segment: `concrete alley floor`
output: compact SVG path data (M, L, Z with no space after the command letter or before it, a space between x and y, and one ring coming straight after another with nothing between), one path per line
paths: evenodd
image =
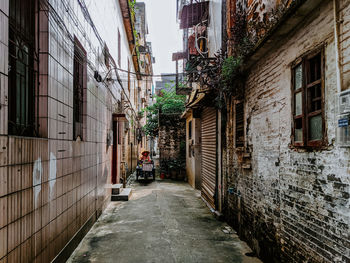
M181 262L247 262L252 263L261 261L254 257L249 257L244 254L251 251L248 246L237 237L236 233L229 234L222 232L228 225L217 220L200 198L200 193L192 189L187 183L171 181L157 181L147 184L143 184L136 182L132 182L133 193L130 202L114 202L110 204L71 256L68 262L115 262L119 263L140 262L160 262L164 263Z

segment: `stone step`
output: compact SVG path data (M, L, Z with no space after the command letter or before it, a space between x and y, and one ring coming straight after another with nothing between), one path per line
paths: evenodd
M116 195L120 194L120 193L122 190L123 185L121 184L113 184L112 186L111 184L112 194L112 195Z
M121 194L116 195L112 195L111 197L111 201L128 201L131 196L132 192L132 189L130 188L123 188L120 193Z

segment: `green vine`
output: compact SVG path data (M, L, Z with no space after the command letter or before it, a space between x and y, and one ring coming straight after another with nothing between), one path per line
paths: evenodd
M221 75L223 83L228 87L232 86L237 78L241 76L242 72L243 59L242 57L238 57L230 56L223 61L223 63L221 71Z
M132 26L133 30L133 35L135 43L135 51L139 61L140 58L139 47L140 45L139 36L136 29L135 29L136 11L135 12L136 4L136 0L130 0L128 1L130 10Z
M190 77L191 81L199 83L203 87L213 91L215 95L215 100L217 108L222 108L226 106L227 99L233 96L237 98L243 97L244 93L244 87L245 77L244 73L245 61L253 46L247 34L247 18L244 9L240 8L235 15L235 26L230 29L231 33L231 37L228 41L229 48L231 46L228 57L226 52L222 50L217 53L214 58L207 59L203 59L199 57L193 59L186 65L186 69Z
M185 109L185 103L186 95L177 95L174 89L170 89L170 91L162 91L161 96L156 96L156 102L142 110L142 113L146 112L147 119L146 124L143 128L144 131L147 135L155 137L158 136L159 125L159 121L164 122L163 120L160 120L160 118L166 118L165 122L172 119L168 116L180 116ZM166 86L170 86L172 84L167 84Z

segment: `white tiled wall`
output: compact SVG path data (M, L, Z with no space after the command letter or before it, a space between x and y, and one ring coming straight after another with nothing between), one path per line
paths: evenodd
M43 37L40 42L40 79L39 104L40 134L42 138L22 138L7 135L7 105L8 83L7 76L8 54L8 0L0 0L0 7L0 262L28 262L33 260L47 262L54 258L85 222L99 210L103 209L108 200L109 194L105 188L105 183L110 183L111 165L111 148L106 146L107 133L111 127L111 110L121 95L121 90L117 83L107 87L94 81L93 70L98 70L104 78L107 68L98 61L97 56L102 49L90 25L86 21L76 0L49 0L50 4L65 23L71 37L76 36L85 48L89 59L86 104L86 131L82 142L73 141L73 54L74 48L72 40L49 13L49 24L41 23L40 33ZM105 0L103 7L97 1L85 0L86 4L101 36L106 42L113 57L117 62L117 27L122 34L123 43L122 52L122 68L127 69L127 57L132 61L117 0Z

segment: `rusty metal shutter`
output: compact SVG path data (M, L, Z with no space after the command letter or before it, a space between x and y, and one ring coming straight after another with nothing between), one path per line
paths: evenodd
M217 125L216 118L216 108L206 108L202 111L201 132L201 138L202 142L201 144L202 162L201 169L202 185L201 189L202 197L215 209L215 200L216 178L216 142L217 138L216 125Z

